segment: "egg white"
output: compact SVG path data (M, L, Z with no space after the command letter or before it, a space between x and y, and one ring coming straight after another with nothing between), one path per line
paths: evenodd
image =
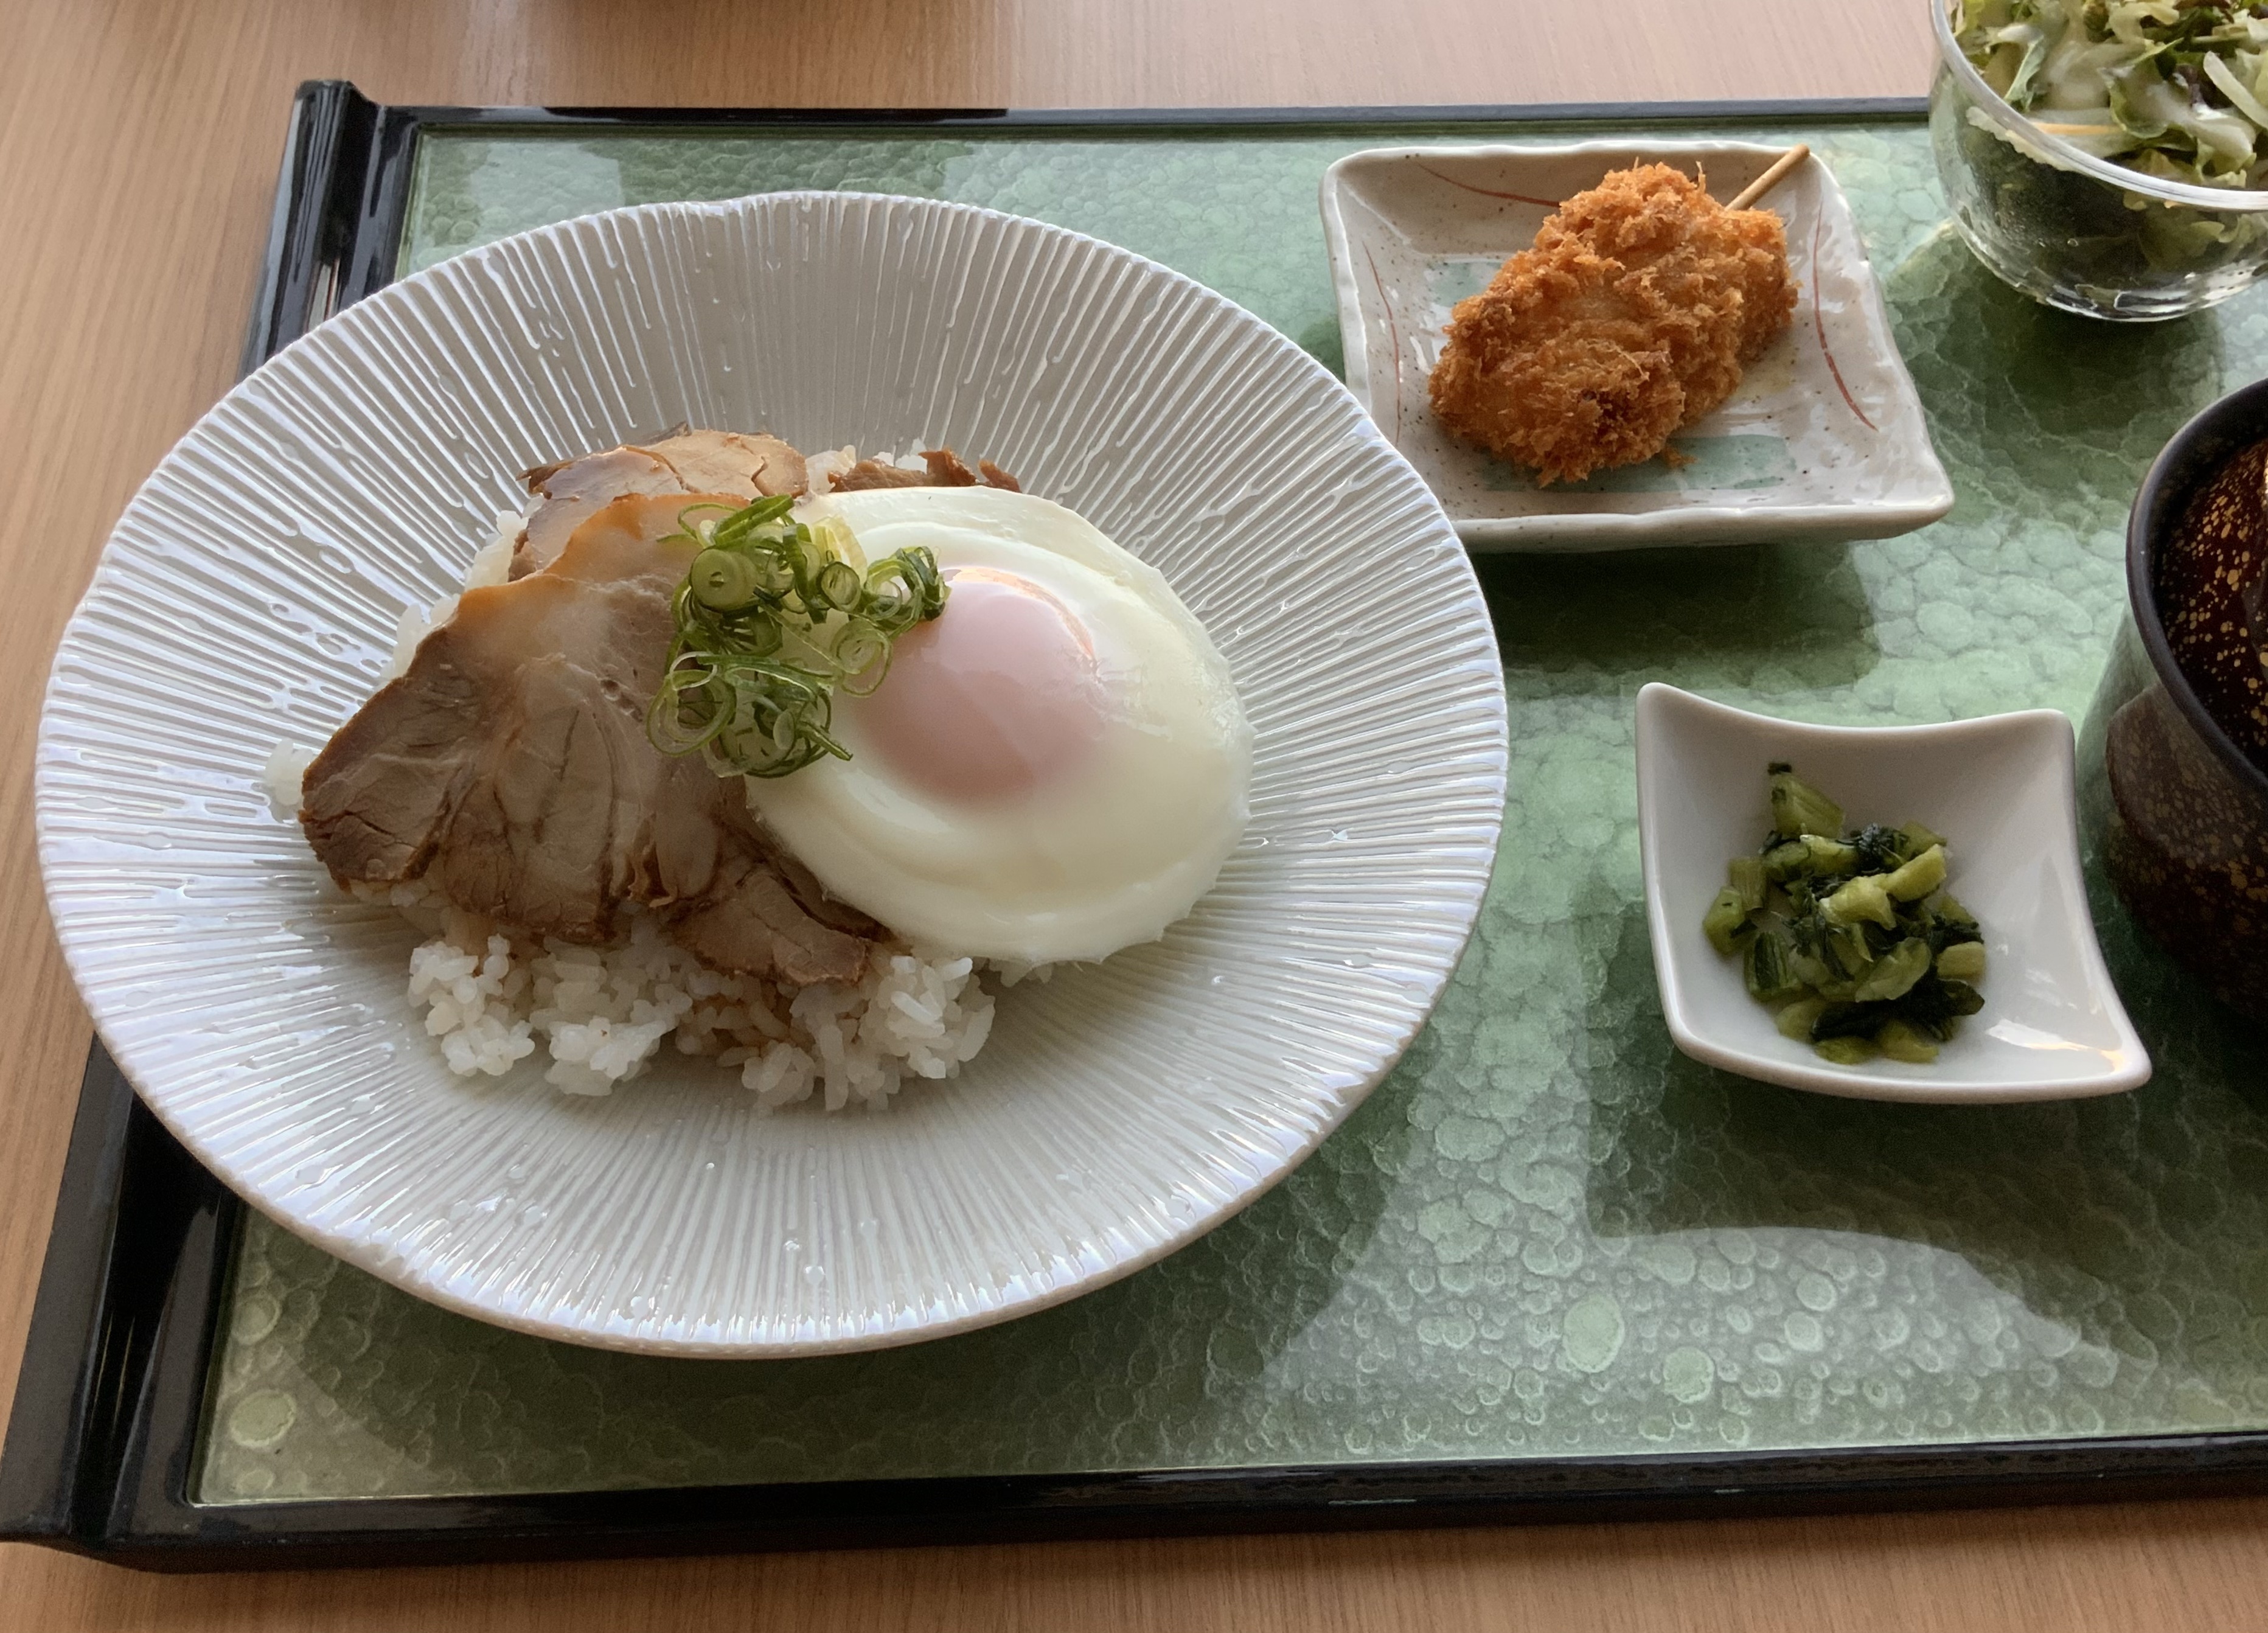
M861 725L861 699L836 697L833 728L852 759L824 760L783 779L747 779L753 809L828 891L917 944L972 956L1034 964L1101 959L1128 945L1157 938L1209 889L1247 826L1253 738L1224 658L1165 579L1071 511L1037 496L975 488L889 489L832 496L808 507L847 521L869 561L915 544L932 550L941 569L988 568L1029 581L1066 609L1092 644L1105 703L1101 735L1073 767L1021 797L978 804L939 798L895 776Z

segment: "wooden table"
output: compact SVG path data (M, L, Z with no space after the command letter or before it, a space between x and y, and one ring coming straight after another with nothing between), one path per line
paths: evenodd
M0 1401L11 1394L89 1030L48 926L30 837L31 749L48 655L110 525L147 470L232 380L292 87L304 77L350 77L377 99L403 102L970 107L1535 102L1919 93L1931 50L1919 0L1628 0L1613 10L1512 0L4 0L0 16ZM136 1575L33 1548L0 1549L0 1629L421 1628L541 1629L718 1627L1266 1629L1506 1628L1787 1630L2237 1628L2268 1601L2267 1502L1790 1521L1048 1546L720 1560L169 1579Z

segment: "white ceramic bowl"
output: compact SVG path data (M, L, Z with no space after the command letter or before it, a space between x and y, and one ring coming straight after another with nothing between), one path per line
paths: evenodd
M1636 714L1640 836L1649 927L1661 1004L1676 1046L1706 1063L1761 1080L1842 1096L1914 1101L1980 1102L2080 1097L2129 1090L2147 1081L2152 1066L2106 971L2088 908L2078 857L2072 726L2060 712L2039 710L1935 725L1847 729L1783 721L1738 710L1656 682L1641 688ZM1977 917L1988 947L1983 1012L1967 1018L1932 1065L1876 1059L1859 1067L1836 1066L1776 1030L1771 1011L1748 996L1739 960L1717 953L1700 927L1733 856L1752 853L1770 826L1764 768L1784 760L1861 822L1919 820L1948 837L1953 872L1948 886Z
M57 933L104 1040L166 1126L248 1201L322 1247L414 1292L482 1318L560 1339L697 1356L780 1355L873 1347L971 1328L1058 1301L1157 1259L1255 1198L1311 1151L1391 1066L1426 1015L1468 936L1491 868L1506 790L1502 673L1473 573L1439 505L1334 379L1263 322L1179 275L1089 238L990 211L910 199L810 194L614 211L512 238L402 281L320 327L233 390L171 453L129 506L60 646L40 728L37 802L40 855ZM453 589L526 467L680 423L775 430L806 447L951 445L994 458L1162 570L1226 654L1257 736L1252 827L1214 889L1163 941L1005 994L990 1047L957 1082L909 1087L885 1115L758 1114L732 1074L679 1057L596 1103L559 1096L530 1064L502 1081L451 1077L404 996L412 931L332 888L295 827L269 815L258 776L278 739L319 744L372 690L401 610ZM1381 561L1398 594L1392 618L1373 611Z
M1918 397L1893 338L1862 240L1834 177L1815 155L1783 179L1759 205L1782 215L1800 299L1790 329L1753 365L1730 400L1672 440L1690 462L1673 469L1660 458L1550 488L1443 430L1431 411L1427 388L1454 302L1484 287L1506 257L1528 246L1559 201L1596 185L1609 171L1655 161L1704 173L1714 195L1727 199L1778 158L1779 150L1742 142L1638 141L1552 145L1379 149L1345 156L1327 171L1321 195L1350 387L1438 495L1470 548L1562 552L1785 539L1817 541L1889 536L1935 521L1952 507L1954 492L1931 444Z

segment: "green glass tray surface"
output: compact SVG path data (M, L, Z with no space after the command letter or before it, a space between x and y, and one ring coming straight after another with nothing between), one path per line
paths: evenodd
M2113 972L2158 1064L2155 1081L2131 1096L2020 1107L1938 1108L1830 1100L1709 1070L1675 1051L1658 1008L1641 901L1632 754L1634 692L1661 679L1749 709L1825 723L1918 723L2043 705L2081 717L2123 611L2122 522L2139 477L2167 435L2228 385L2268 372L2268 306L2257 296L2171 326L2119 328L2046 313L1990 279L1948 231L1919 120L1715 127L1721 135L1810 141L1848 192L1959 499L1948 519L1904 538L1847 548L1791 545L1478 563L1500 638L1511 710L1510 798L1495 880L1463 964L1408 1057L1338 1134L1269 1196L1171 1260L1069 1305L976 1334L860 1357L758 1364L652 1360L552 1344L451 1315L352 1270L252 1215L237 1251L194 1494L207 1503L945 1475L1940 1443L2268 1427L2268 1062L2260 1040L2183 982L2098 888L2097 915ZM510 232L601 207L799 188L858 188L974 202L1078 228L1160 260L1241 302L1336 369L1340 344L1315 198L1323 167L1346 151L1419 138L1550 137L1553 127L746 133L449 129L425 137L400 264L409 271Z

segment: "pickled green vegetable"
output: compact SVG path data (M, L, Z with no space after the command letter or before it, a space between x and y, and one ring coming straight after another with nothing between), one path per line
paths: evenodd
M1882 1001L1902 997L1932 967L1932 957L1926 940L1910 937L1876 961L1857 984L1852 997L1859 1002Z
M1786 762L1777 762L1769 769L1771 805L1776 832L1784 839L1796 839L1809 833L1834 838L1843 833L1843 808L1797 776Z
M1882 889L1891 897L1902 901L1918 901L1927 896L1942 884L1947 873L1944 847L1937 843L1898 868L1882 881Z
M1816 1054L1833 1063L1845 1065L1859 1065L1872 1058L1876 1049L1871 1040L1862 1037L1845 1035L1823 1041L1815 1045Z
M1905 1021L1891 1020L1884 1024L1877 1032L1874 1038L1875 1046L1888 1057L1917 1064L1931 1064L1937 1057L1940 1046Z
M1797 1000L1786 1005L1774 1019L1780 1033L1793 1041L1810 1043L1814 1024L1828 1006L1827 999L1815 997Z
M1760 860L1770 881L1781 883L1807 874L1810 865L1810 850L1800 838L1767 846L1761 855Z
M1704 930L1718 953L1728 954L1736 951L1743 939L1754 933L1749 922L1749 908L1738 891L1729 887L1720 892L1704 920Z
M1985 965L1985 953L1982 942L1971 941L1948 946L1938 954L1935 966L1937 973L1943 978L1973 983L1984 975Z
M1742 957L1743 983L1753 998L1774 1007L1776 1028L1835 1063L1854 1065L1880 1056L1918 1065L1932 1063L1962 1017L1979 1011L1986 953L1976 918L1944 887L1950 872L1950 842L1918 821L1845 829L1843 808L1783 762L1767 768L1771 827L1756 852L1728 862L1727 880L1705 915L1703 931L1719 953Z
M1812 834L1805 834L1799 842L1806 848L1808 872L1815 877L1834 877L1855 872L1861 865L1861 852L1852 844Z
M1868 825L1853 835L1850 847L1867 871L1880 871L1896 868L1918 851L1903 830L1879 825Z
M1754 857L1739 857L1732 859L1728 866L1728 888L1740 898L1744 911L1752 913L1762 908L1765 902L1770 880L1761 858Z
M1817 983L1824 990L1840 982L1855 982L1868 971L1874 960L1874 949L1859 924L1831 923L1826 927L1820 943L1830 972L1828 981Z
M1793 997L1800 992L1803 984L1791 967L1789 941L1784 933L1775 929L1752 934L1744 959L1744 981L1749 993L1759 1001L1769 1002Z
M1854 925L1863 921L1888 929L1896 929L1897 922L1896 910L1890 901L1885 879L1878 874L1854 878L1837 890L1822 905L1822 911L1832 924Z

